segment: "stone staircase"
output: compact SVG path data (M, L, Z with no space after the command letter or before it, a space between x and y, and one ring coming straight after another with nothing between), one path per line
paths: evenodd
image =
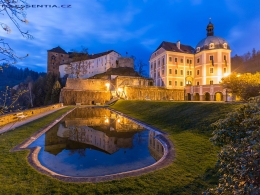
M114 97L108 102L104 104L106 105L110 105L114 103L121 98L118 97Z

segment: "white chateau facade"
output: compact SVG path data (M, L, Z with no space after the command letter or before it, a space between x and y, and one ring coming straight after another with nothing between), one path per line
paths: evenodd
M231 59L230 55L231 51L229 45L225 39L214 35L214 26L210 21L207 27L207 37L200 41L195 48L188 45L182 45L179 40L177 43L166 42L162 42L158 48L153 52L150 58L150 77L153 78L156 86L160 86L169 89L184 89L185 96L185 100L211 100L222 101L230 99L228 92L220 86L221 79L231 73Z

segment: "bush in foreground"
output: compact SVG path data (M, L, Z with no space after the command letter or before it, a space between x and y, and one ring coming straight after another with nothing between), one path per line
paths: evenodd
M246 105L234 112L229 113L225 119L219 120L212 124L214 131L211 140L215 145L222 147L221 151L218 156L219 158L217 166L218 166L221 176L218 187L209 190L206 194L252 194L250 195L260 194L260 107L248 105Z

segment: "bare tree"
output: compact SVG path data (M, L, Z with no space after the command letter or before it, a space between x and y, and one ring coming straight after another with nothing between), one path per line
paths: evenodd
M18 100L20 96L27 92L26 90L20 90L13 94L12 89L11 89L7 86L5 91L4 92L0 92L0 115L4 114L8 112L11 112L15 110L19 110L20 108L19 104L17 104L17 100Z
M0 14L4 17L9 18L18 30L22 36L28 39L32 39L33 37L27 32L29 31L23 31L20 27L19 23L28 23L28 21L26 17L25 7L28 5L25 0L0 0ZM7 86L5 91L1 93L2 96L0 100L0 114L3 114L7 112L13 111L16 107L15 105L18 99L22 94L26 92L27 91L19 91L15 94L12 94L12 93L11 89ZM0 61L3 65L8 66L12 64L16 64L17 61L23 59L23 58L28 56L28 54L23 57L20 57L16 55L14 51L11 47L5 40L5 39L1 37L0 40ZM0 22L0 25L2 29L3 30L8 34L10 34L12 30L11 29L6 23ZM2 67L0 65L0 70L4 71L3 70Z
M16 27L23 37L27 38L28 39L32 39L33 37L27 32L29 31L23 31L20 27L19 22L28 24L28 20L26 18L26 14L25 9L26 5L28 5L25 0L0 0L0 6L1 4L0 10L0 14L10 19L11 21ZM10 46L5 40L4 38L0 38L0 62L1 62L7 66L11 64L16 64L17 60L19 60L23 58L28 56L28 54L23 57L20 57L16 55L14 51ZM6 31L6 33L10 34L12 30L11 29L7 24L0 22L0 27L1 25L2 30Z
M86 74L90 66L90 63L86 64L86 61L89 57L88 53L88 49L83 47L82 46L82 50L79 52L78 52L74 50L72 52L70 55L71 55L71 61L67 66L65 69L65 72L68 74L76 76L76 78L79 78L79 76Z

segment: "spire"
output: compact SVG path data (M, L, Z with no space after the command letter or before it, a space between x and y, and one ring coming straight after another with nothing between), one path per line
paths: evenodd
M207 36L214 36L214 26L211 22L211 18L209 18L209 24L207 26L207 30L206 28L207 32Z

